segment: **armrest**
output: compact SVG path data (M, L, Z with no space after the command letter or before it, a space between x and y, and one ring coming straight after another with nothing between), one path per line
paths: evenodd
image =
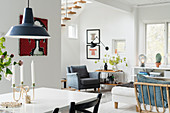
M80 82L80 79L77 73L69 73L65 74L67 75L67 82L68 86L79 86Z
M100 72L89 72L89 77L92 78L100 79Z
M77 73L67 73L67 76L77 76Z

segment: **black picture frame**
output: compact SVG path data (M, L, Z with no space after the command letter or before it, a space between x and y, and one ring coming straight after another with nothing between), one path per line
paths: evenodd
M92 49L90 45L86 45L86 53L87 59L100 59L100 45L97 45L97 46L93 48ZM97 49L95 53L91 53L95 51L91 51L90 53L89 49L93 50ZM96 54L97 55L92 55L92 54ZM90 54L91 54L91 55L90 56Z
M91 41L93 41L93 43L98 44L100 44L100 29L87 29L86 32L87 44L91 44ZM93 40L95 41L92 40L92 36L91 36L93 33L94 35L93 39L97 36L98 39ZM96 35L95 36L95 34L96 34Z

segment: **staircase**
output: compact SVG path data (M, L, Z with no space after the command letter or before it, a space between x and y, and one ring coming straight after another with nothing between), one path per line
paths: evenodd
M75 16L73 15L79 15L81 11L81 10L84 6L84 4L88 3L84 0L62 0L61 7L61 27L65 27L69 20L70 22Z

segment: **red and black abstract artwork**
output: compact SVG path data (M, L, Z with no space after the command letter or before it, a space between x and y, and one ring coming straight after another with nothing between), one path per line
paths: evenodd
M23 39L21 38L19 42L19 55L22 56L47 56L47 48L48 40L46 39ZM48 30L48 21L49 20L45 19L34 17L34 20L35 24L43 27L47 30ZM20 15L20 24L22 23L23 15Z

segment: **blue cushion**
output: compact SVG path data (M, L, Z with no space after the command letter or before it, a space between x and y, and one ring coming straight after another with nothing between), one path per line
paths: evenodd
M85 65L81 66L71 66L70 69L71 73L78 73L78 76L81 78L89 78L89 75L87 69Z
M138 82L152 83L159 84L170 84L170 82L166 81L156 80L151 78L145 77L141 75L137 75L137 78ZM162 101L160 87L155 87L156 97L156 103L158 107L162 107L163 105L162 106ZM143 90L144 100L145 104L148 104L149 106L149 99L148 95L147 86L142 85L144 86L142 86ZM149 86L149 89L151 101L151 105L155 106L154 97L154 95L153 86ZM162 89L163 93L164 103L164 107L168 107L167 98L166 92L166 88L164 86ZM141 88L139 84L138 86L139 95L138 98L140 103L143 103L142 98Z

